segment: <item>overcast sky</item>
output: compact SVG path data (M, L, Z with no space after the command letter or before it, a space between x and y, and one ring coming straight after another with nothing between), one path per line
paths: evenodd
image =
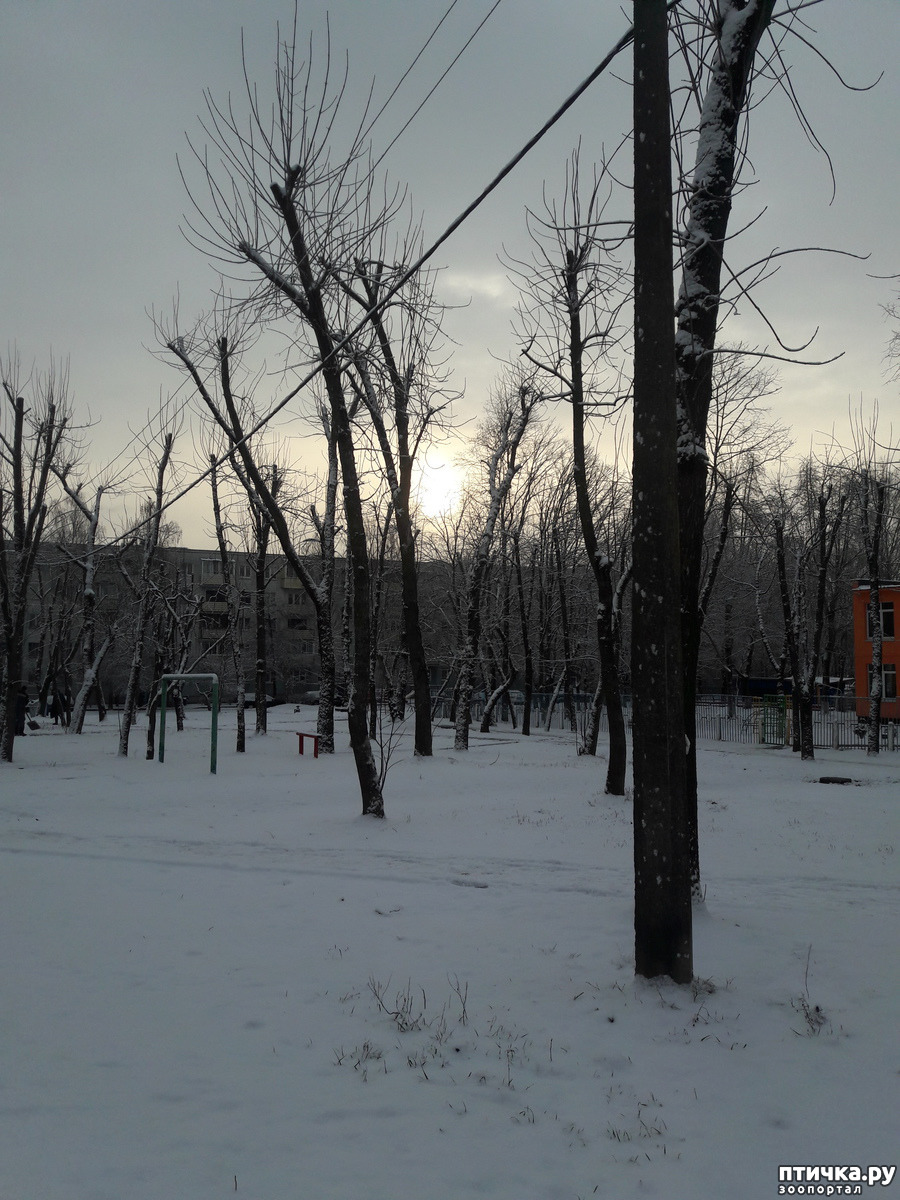
M167 311L177 290L183 316L205 308L216 283L214 272L178 231L187 205L175 158L185 153L187 132L197 139L206 86L219 98L242 94L241 32L252 72L264 90L270 83L277 21L291 22L291 0L3 0L0 10L0 97L3 107L0 202L0 347L16 346L25 364L69 357L75 406L100 423L91 435L98 462L114 460L180 379L147 352L155 340L147 309ZM900 272L898 116L900 112L900 1L826 0L808 11L814 40L850 84L862 85L885 73L873 92L848 92L814 54L796 42L790 47L796 90L833 163L837 189L833 200L827 160L809 145L783 97L774 94L751 117L751 156L758 180L740 202L734 225L766 210L733 258L754 257L766 248L816 245L870 254L867 263L821 255L790 259L759 297L786 342L802 343L818 328L809 357L845 356L831 367L783 370L779 410L802 446L833 427L845 437L848 404L879 399L885 426L897 404L898 386L884 382L884 352L890 328L880 307L894 297L899 284L882 278ZM504 0L385 162L392 175L408 184L428 236L436 236L600 60L627 25L627 16L610 0ZM501 360L514 352L509 328L514 295L497 254L524 251L524 206L540 207L542 187L559 192L566 159L580 136L583 160L618 142L629 121L629 57L625 54L440 253L445 298L472 303L452 318L457 382L467 388L461 415L477 413ZM321 37L328 11L333 49L349 52L351 77L361 91L375 78L375 107L387 96L451 4L448 0L300 0L301 24ZM460 0L374 130L375 147L386 146L493 5L493 0ZM744 308L726 335L762 344L767 335Z

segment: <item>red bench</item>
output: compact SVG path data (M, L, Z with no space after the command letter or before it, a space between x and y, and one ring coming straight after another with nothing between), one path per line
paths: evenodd
M306 733L297 731L299 746L299 754L304 755L304 744L306 739L310 739L313 747L313 757L318 759L319 753L319 738L317 734Z

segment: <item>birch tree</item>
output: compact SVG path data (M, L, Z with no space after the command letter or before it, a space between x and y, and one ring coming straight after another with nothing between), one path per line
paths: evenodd
M713 388L713 367L726 286L731 283L746 295L744 280L765 274L760 263L741 272L726 267L726 249L734 199L747 156L746 119L754 77L761 69L780 82L794 107L799 105L788 80L781 44L785 31L800 24L804 0L787 0L776 13L776 0L699 0L695 7L673 7L673 21L680 55L686 63L685 83L675 100L679 133L675 153L680 163L690 156L689 143L693 139L693 165L682 185L684 219L681 231L681 282L675 307L678 432L679 512L684 671L684 703L687 740L687 818L691 851L692 893L696 902L701 898L697 815L696 684L702 624L700 601L708 462L706 439ZM771 50L761 51L762 39L776 25ZM698 109L696 125L686 117L692 104ZM810 128L801 111L801 123Z

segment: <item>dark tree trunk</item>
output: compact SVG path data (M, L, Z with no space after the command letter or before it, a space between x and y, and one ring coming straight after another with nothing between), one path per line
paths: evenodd
M215 531L224 585L227 613L228 637L236 683L236 753L246 753L246 718L245 697L246 693L243 654L243 640L240 627L240 594L226 540L218 489L217 460L213 454L210 459L210 481ZM258 694L255 702L260 703Z
M264 508L255 497L251 505L251 527L253 531L252 570L254 585L253 604L255 656L254 679L255 703L255 732L258 737L267 735L268 711L266 703L269 669L269 644L266 595L269 578L267 566L268 551L272 528L272 523ZM269 485L273 500L277 500L283 479L276 463L272 463L270 471Z
M597 596L597 637L600 666L600 685L607 708L609 729L609 755L605 791L612 795L624 795L627 760L627 747L618 670L618 651L614 625L615 616L612 601L611 562L608 555L601 553L595 529L591 501L588 488L586 463L582 333L578 300L578 262L570 252L565 275L569 309L569 352L572 381L573 473L579 519L588 560L594 577ZM593 749L586 747L592 754L596 749L596 738L592 732Z
M524 699L522 723L522 736L531 736L531 710L534 687L534 661L529 627L530 603L526 604L524 578L521 560L520 536L516 534L513 539L513 555L516 585L516 593L523 658L523 689ZM534 561L532 561L531 581L533 586Z
M266 598L266 543L258 543L254 567L254 636L256 657L254 669L255 713L256 719L255 730L256 736L267 735L267 714L266 697L268 669L268 640Z
M676 459L676 414L672 263L671 158L666 0L636 0L634 7L634 81L635 308L633 494L633 618L632 641L635 908L635 969L643 977L666 975L681 984L692 979L692 947L690 870L685 815L685 730L679 682L682 678Z
M131 590L137 593L137 610L133 634L132 656L126 688L119 738L118 755L127 757L131 730L134 723L137 708L140 679L143 666L147 631L152 609L153 593L150 586L151 574L159 539L165 476L174 444L174 436L170 433L165 436L157 469L156 484L153 498L154 509L146 526L140 576L137 585L128 580Z
M554 530L553 539L559 601L560 626L562 639L563 657L563 673L562 677L563 707L572 733L577 733L577 724L571 692L571 659L572 655L568 608L568 602L564 569L560 545L559 528Z
M873 478L869 470L864 468L860 488L860 520L869 584L868 619L871 633L872 655L867 737L867 754L874 755L880 752L881 715L883 696L883 643L884 637L880 590L881 548L886 496L886 484Z
M408 655L413 687L415 711L414 754L430 757L433 752L429 671L421 628L415 537L410 510L410 503L415 449L410 438L409 393L411 375L405 378L398 365L381 310L377 305L381 290L381 264L374 275L358 262L357 268L365 290L369 316L391 384L397 440L397 457L395 462L385 434L383 422L378 419L378 433L390 483L400 558L404 641ZM370 409L374 418L377 410Z

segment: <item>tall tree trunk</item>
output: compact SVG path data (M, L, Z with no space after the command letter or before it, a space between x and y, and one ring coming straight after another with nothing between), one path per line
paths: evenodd
M134 723L138 700L139 686L146 644L146 635L151 613L153 593L150 584L153 565L159 541L165 475L174 445L174 435L170 433L163 438L162 451L157 467L156 482L153 497L153 509L146 524L140 576L137 586L128 581L137 601L137 611L133 636L133 647L119 736L118 754L126 757L128 753L130 732Z
M99 688L98 675L101 666L116 637L118 623L114 623L108 632L99 649L95 651L89 665L83 668L83 676L81 685L72 708L71 725L66 731L78 734L82 733L89 697L92 689Z
M268 709L266 703L269 668L269 641L268 637L266 592L269 581L268 566L268 552L272 523L263 505L255 496L251 504L251 517L253 534L252 569L254 584L253 602L255 654L254 683L255 695L255 732L257 736L265 736L267 732ZM277 502L282 483L282 476L276 463L272 463L270 470L269 487L273 500Z
M573 470L579 519L587 555L594 578L597 597L596 631L600 664L600 687L607 706L610 746L605 791L612 795L624 795L627 758L627 747L618 670L618 654L613 626L614 616L612 604L611 563L608 555L601 552L596 533L587 478L587 459L585 443L585 422L582 331L578 295L578 260L569 252L565 274L569 313L569 351L572 386Z
M578 750L580 754L596 755L603 707L602 674L598 674L598 680L589 705L583 741Z
M413 379L412 367L405 374L400 368L385 324L383 311L378 305L382 290L383 263L365 264L357 260L357 271L365 292L368 318L375 332L382 361L390 379L397 443L396 462L388 444L385 429L376 404L370 407L385 463L397 531L401 573L403 634L412 678L415 709L414 754L431 757L433 751L429 670L421 627L415 536L410 509L415 450L422 433L411 442L410 433L409 394Z
M368 694L369 698L369 735L372 740L377 740L379 719L379 706L377 694L377 673L380 651L381 616L384 597L387 545L392 518L393 505L390 501L383 523L379 526L374 567L370 563L372 594L370 602L371 622L369 676Z
M515 574L517 607L519 618L519 627L523 656L523 690L524 698L522 724L522 736L531 736L531 711L534 686L534 661L529 627L530 603L526 604L524 580L521 558L520 536L517 532L513 538L513 555ZM534 568L534 556L532 556L532 566L530 583L533 588Z
M690 870L685 814L685 726L679 682L682 678L676 459L676 408L673 324L671 158L666 0L634 0L634 175L635 231L633 515L633 616L632 639L635 913L635 970L641 977L669 976L679 984L692 979L692 948Z
M243 642L240 630L240 596L227 545L218 489L217 457L210 455L210 480L215 532L221 568L227 614L228 639L236 685L236 753L246 753L246 714L245 703L246 687L243 657Z
M466 597L466 620L464 642L459 658L458 702L456 715L454 747L458 751L467 750L471 700L478 658L481 633L481 592L489 564L490 548L503 503L510 490L518 468L516 458L519 446L528 427L537 397L525 384L517 392L517 412L511 408L505 415L497 444L490 458L488 466L488 486L490 502L487 516L476 545L467 578ZM502 477L499 470L505 461Z
M572 733L577 733L577 724L571 692L571 660L572 656L566 584L560 544L559 529L555 528L553 539L559 601L560 625L563 650L563 699L564 711Z
M4 509L0 523L0 620L5 648L3 657L4 687L3 719L0 731L0 762L12 762L17 723L16 710L19 688L26 686L23 671L25 628L29 589L45 527L49 484L67 424L62 397L66 381L54 379L53 372L27 412L32 424L30 439L24 397L19 395L14 380L2 379L2 387L10 407L10 428L4 432L0 470L9 473L0 492L0 505ZM56 404L54 386L58 388L60 403ZM10 522L12 527L11 537L6 533Z
M880 753L880 738L881 712L883 693L883 631L879 580L877 576L869 579L869 599L868 610L872 636L872 656L868 714L867 743L867 754L871 755Z
M869 584L868 619L871 632L872 658L867 737L867 755L880 753L880 734L883 693L883 641L884 637L880 590L881 548L886 496L886 486L883 481L874 479L868 468L863 469L860 490L860 520Z
M610 795L625 795L627 759L626 730L619 677L619 620L612 584L610 559L604 555L598 562L597 580L598 592L597 632L600 670L600 686L606 703L609 732L609 756L605 791Z
M700 603L707 470L706 431L712 396L712 372L720 303L722 266L739 155L739 123L759 42L772 17L775 0L719 0L720 37L701 112L700 130L685 240L683 276L677 303L676 372L678 415L679 526L681 541L681 606L683 627L684 713L687 742L686 785L688 833L690 842L692 889L695 900L701 896L697 815L696 682L702 627Z
M330 328L319 283L315 279L298 212L294 207L289 190L273 182L272 192L283 218L304 297L304 315L316 342L340 467L347 545L347 568L350 573L352 605L351 613L352 633L350 684L348 699L348 728L361 796L363 816L384 817L384 806L379 772L374 759L366 721L370 649L369 600L370 594L368 549L352 428L343 387L341 367L335 353L337 344Z
M267 536L264 540L257 538L253 561L254 593L253 600L255 655L254 672L255 706L255 732L257 736L265 736L267 732L267 713L266 694L268 683L268 640L266 594L267 576L266 564L267 554Z

